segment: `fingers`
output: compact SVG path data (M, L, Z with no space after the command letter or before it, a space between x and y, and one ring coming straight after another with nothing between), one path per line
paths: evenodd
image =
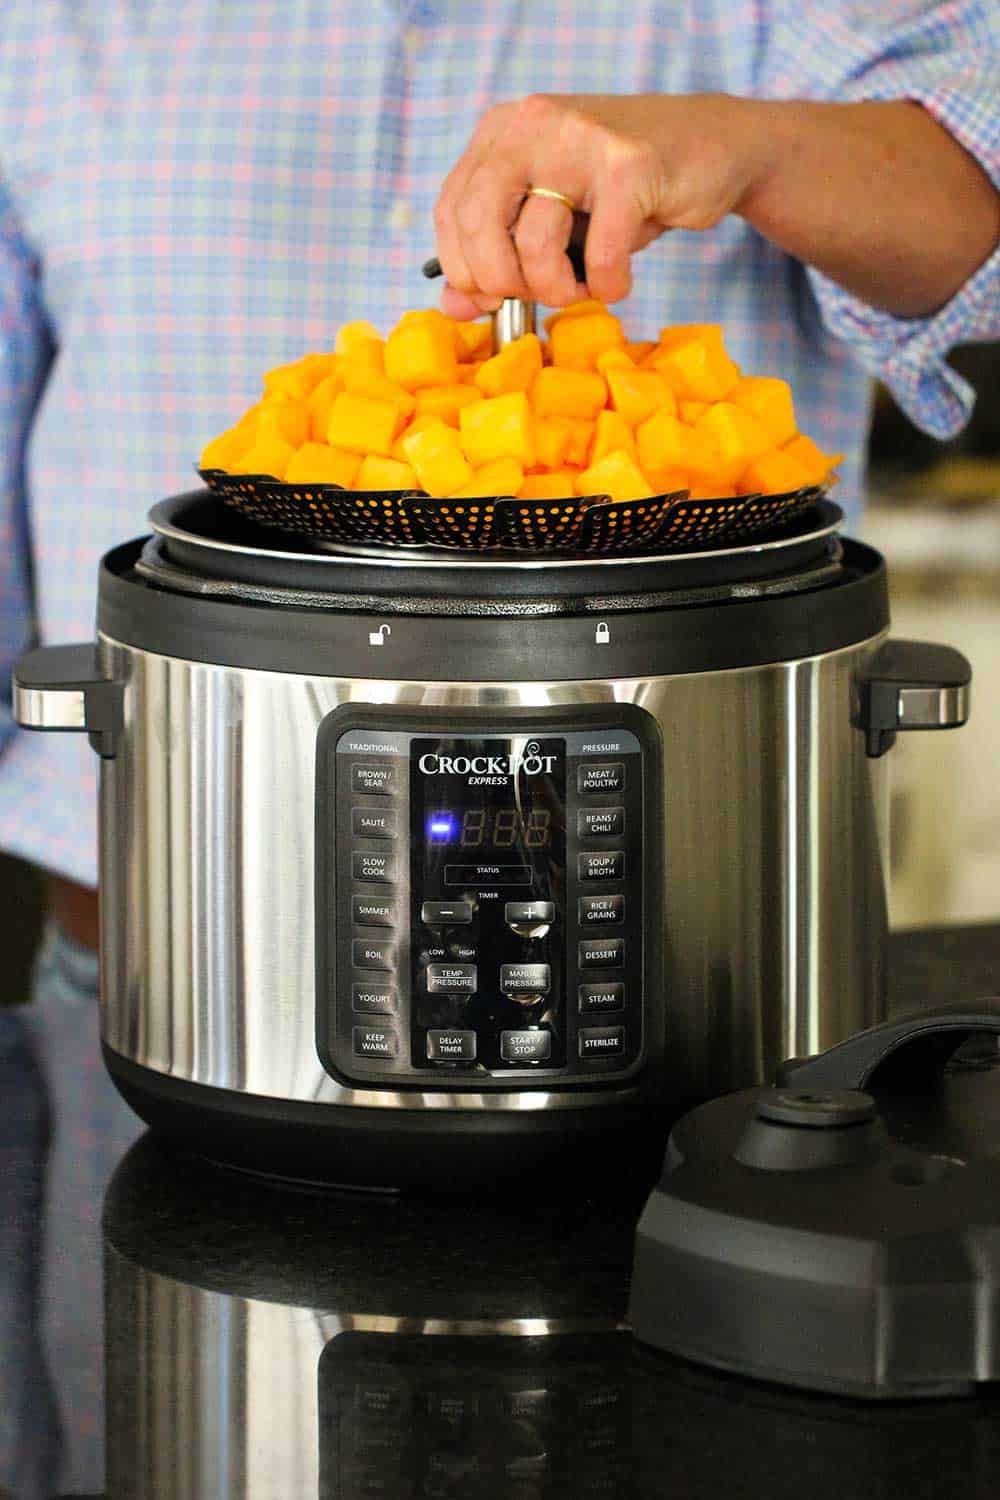
M446 285L442 292L441 299L441 310L446 316L463 321L478 318L484 312L492 309L482 307L481 302L465 293Z
M573 225L572 211L563 203L539 197L528 197L521 208L514 232L514 243L523 279L527 287L529 299L559 307L580 297L580 289L565 252Z
M505 297L527 298L531 295L521 273L521 268L511 235L524 194L522 170L516 161L497 160L492 156L480 162L471 174L455 206L455 216L462 255L472 277L474 291L494 300L494 306Z
M636 195L626 183L606 182L594 195L585 248L588 293L592 296L607 303L620 301L629 295L632 285L631 257L633 252L649 243L651 238L649 221Z

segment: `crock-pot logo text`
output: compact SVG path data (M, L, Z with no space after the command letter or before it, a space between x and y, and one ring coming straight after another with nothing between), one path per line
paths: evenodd
M527 743L522 752L508 755L457 755L426 753L419 758L419 770L426 775L453 775L466 777L469 784L501 784L520 773L528 776L551 772L556 760L555 755L542 755L540 744L532 741Z

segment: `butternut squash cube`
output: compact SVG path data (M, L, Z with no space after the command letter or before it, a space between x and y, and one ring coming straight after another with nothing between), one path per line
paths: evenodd
M309 416L309 437L316 442L325 442L328 424L334 400L343 388L343 383L337 371L319 382L305 402Z
M606 494L613 500L620 502L636 499L650 498L654 493L631 455L620 450L608 454L578 475L575 482L577 493L581 495L593 495Z
M667 467L654 474L647 474L646 477L657 495L667 495L685 491L692 493L690 478L686 470L674 467Z
M283 479L288 466L295 453L295 448L278 434L259 435L254 443L239 459L234 465L231 472L238 473L266 475L278 480Z
M279 436L295 449L309 439L309 413L304 401L279 396L274 398L265 398L259 409L256 434L257 438L272 436Z
M416 401L411 393L392 381L386 376L361 364L354 364L349 356L344 362L342 376L345 388L348 392L395 405L404 419L408 419L416 411Z
M633 363L637 366L658 347L654 341L632 341L626 343L626 351Z
M503 347L497 354L483 362L475 378L475 384L485 396L494 397L512 392L529 390L542 368L541 343L534 334L529 334Z
M727 399L751 413L769 433L775 446L782 447L796 436L796 421L791 392L787 381L772 377L752 376L741 378L734 387Z
M588 456L593 439L595 422L568 418L551 418L553 422L565 425L568 433L568 442L563 458L563 465L584 468L587 463Z
M574 371L553 366L544 369L537 375L531 390L531 400L535 417L562 416L577 420L594 420L607 401L607 386L603 377L595 372Z
M709 403L691 400L684 400L677 403L677 409L680 419L687 424L693 426L704 412L708 410Z
M474 385L476 376L479 370L485 362L484 360L473 360L466 362L460 362L458 366L458 379L459 383Z
M782 451L798 463L806 476L803 482L810 485L821 484L827 480L833 469L843 460L844 454L825 454L812 439L804 435L798 435L785 445Z
M627 351L617 347L607 350L603 353L598 355L595 361L595 369L606 376L607 372L612 369L636 370L636 364Z
M633 369L628 370L620 369L608 369L605 374L610 394L610 404L622 417L629 427L634 429L660 409L664 409L671 413L676 411L675 398L666 380L658 372Z
M298 360L275 368L265 373L263 380L265 395L283 395L304 400L319 382L334 371L338 362L338 355L313 353L304 356Z
M560 469L547 474L536 474L525 476L517 498L528 499L567 499L573 497L575 493L575 471L567 469Z
M307 442L296 451L289 463L284 476L286 483L305 484L332 483L348 489L352 486L358 469L359 461L358 455L318 442Z
M440 416L427 412L423 412L415 415L405 429L398 435L391 451L391 457L400 462L407 463L408 459L403 445L407 437L414 435L431 427L445 424Z
M804 469L787 451L773 450L756 457L745 469L739 478L737 489L742 494L758 493L775 494L795 491L803 487L809 482Z
M547 316L544 322L545 329L550 335L554 326L563 319L594 313L603 313L607 310L605 304L595 299L583 299L556 310Z
M665 377L678 398L713 402L723 400L733 388L740 377L739 367L729 358L720 342L708 337L693 337L683 341L676 341L650 355L649 365Z
M523 466L515 459L503 458L484 465L475 470L471 481L452 493L451 498L503 497L516 496L524 480Z
M203 469L219 469L233 473L237 461L252 444L256 434L261 403L257 403L232 426L207 444L200 456L199 467Z
M594 433L588 457L591 467L608 454L618 451L622 451L634 458L636 454L636 443L632 429L618 411L605 410L599 413L595 424Z
M344 391L335 398L328 423L327 438L331 446L340 447L352 452L389 456L395 436L403 424L403 415L394 403L376 400Z
M688 431L673 413L666 407L655 413L640 424L636 432L637 453L639 463L644 472L651 477L668 468L684 468L685 439Z
M473 470L462 451L458 434L451 428L439 421L418 433L405 437L403 446L421 486L429 495L448 496L471 481Z
M492 327L490 323L481 321L461 322L455 322L457 356L460 362L479 361L490 357L492 350Z
M572 436L572 427L565 419L553 418L536 418L534 425L534 437L537 464L547 469L558 469L563 462Z
M715 348L723 348L723 331L720 324L691 323L665 326L659 330L659 347L664 349L677 344L685 343L692 339L702 339Z
M437 385L452 385L458 383L458 363L456 355L457 336L454 325L441 317L408 321L404 319L388 337L385 348L385 372L391 380L411 391Z
M418 488L417 477L413 468L407 463L375 455L367 455L362 461L353 481L354 488L359 491L399 491Z
M733 483L753 461L773 447L773 442L767 429L752 415L743 408L730 402L718 401L699 417L692 432L710 434L717 444L719 451L719 465L715 476L723 483Z
M367 320L357 320L343 325L338 332L334 348L336 354L345 354L351 352L359 342L366 340L376 340L381 342L381 336L378 330Z
M459 424L459 412L462 407L481 401L483 397L481 391L467 384L458 383L453 385L426 388L418 392L415 399L417 414L428 414L438 417L448 425L457 429Z
M553 366L580 371L593 370L598 356L612 349L623 350L626 343L620 320L603 309L557 320L553 325L550 334Z
M477 468L495 459L508 457L518 459L524 467L531 467L535 461L532 427L532 413L525 392L514 392L461 408L459 418L462 447L469 462Z
M365 375L383 375L385 343L381 340L359 339L348 353L340 357L337 372L344 387L348 388L349 381Z

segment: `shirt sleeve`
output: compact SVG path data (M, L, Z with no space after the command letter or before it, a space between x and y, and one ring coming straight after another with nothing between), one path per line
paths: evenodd
M995 0L855 0L783 0L777 7L762 94L774 98L807 98L847 102L906 99L920 103L979 163L1000 189L1000 4ZM944 307L927 318L903 319L873 308L811 267L806 271L826 328L850 347L861 364L886 384L915 424L938 439L955 435L967 422L975 400L973 389L947 362L946 355L957 345L1000 338L1000 245Z
M14 662L30 642L33 631L28 515L25 476L25 452L33 416L52 356L52 345L42 301L37 263L24 240L9 195L0 176L0 753L12 734L10 673Z

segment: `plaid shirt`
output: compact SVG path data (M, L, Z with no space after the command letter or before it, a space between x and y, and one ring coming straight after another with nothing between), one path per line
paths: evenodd
M995 0L501 0L341 0L4 0L0 12L0 682L30 639L74 641L92 636L97 559L110 546L142 531L147 507L164 493L191 486L199 447L254 399L264 369L329 342L340 321L365 316L384 327L431 296L418 268L433 243L431 210L439 185L489 103L534 92L700 92L842 100L919 99L1000 182L1000 11ZM839 497L856 523L862 489L861 454L869 417L870 375L879 374L922 428L946 437L966 420L973 394L943 360L953 344L1000 335L1000 252L933 318L903 322L864 306L732 218L705 234L671 233L637 258L635 291L623 313L634 337L674 321L721 321L734 356L747 370L790 379L802 429L846 458ZM94 757L81 736L23 735L9 724L9 698L0 707L0 844L84 881L94 881Z

